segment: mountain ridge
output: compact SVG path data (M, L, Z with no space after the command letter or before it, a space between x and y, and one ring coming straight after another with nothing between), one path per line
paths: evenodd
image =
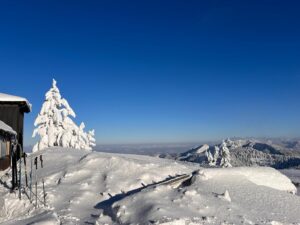
M219 153L222 152L222 148L228 148L230 155L227 156L231 166L235 167L240 166L269 166L278 169L296 168L300 170L300 144L298 149L297 147L300 141L285 141L273 143L269 140L265 141L253 139L238 139L234 140L226 139L221 144L213 145L209 145L205 144L189 150L185 152L177 154L160 154L159 158L166 158L197 163L205 167L221 167L220 163L224 157Z

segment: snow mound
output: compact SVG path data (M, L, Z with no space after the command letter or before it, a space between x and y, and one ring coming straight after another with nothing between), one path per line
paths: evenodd
M227 189L223 194L218 195L218 197L225 200L226 201L231 202L231 198Z
M236 167L232 168L228 168L224 169L219 168L209 169L203 169L202 173L206 178L211 179L220 178L225 179L229 179L235 176L242 176L254 184L264 186L283 191L286 191L295 194L297 191L296 187L293 184L290 179L276 170L272 168L268 167Z

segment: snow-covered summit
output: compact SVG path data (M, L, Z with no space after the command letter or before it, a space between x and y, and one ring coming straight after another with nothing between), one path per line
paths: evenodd
M209 145L205 144L196 149L196 153L199 154L200 154L208 150L209 149Z
M252 141L249 140L247 139L242 139L232 140L228 138L224 140L224 141L229 149L234 149L242 146Z

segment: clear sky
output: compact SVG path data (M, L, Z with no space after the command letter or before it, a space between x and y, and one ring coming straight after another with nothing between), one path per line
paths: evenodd
M25 97L33 104L33 110L26 118L25 142L31 144L31 136L34 120L40 109L45 93L51 86L52 78L56 79L62 95L67 99L77 115L76 122L84 121L88 129L95 128L98 143L186 142L218 139L234 136L248 136L289 137L300 136L300 1L252 1L126 1L39 1L21 1L5 0L0 2L0 92L8 93Z

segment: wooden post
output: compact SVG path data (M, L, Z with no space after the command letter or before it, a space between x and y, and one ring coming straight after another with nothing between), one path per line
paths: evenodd
M38 162L38 157L35 157L34 161L35 169L35 198L36 196L35 201L35 206L37 209L37 196L38 198L37 193L37 174L38 164L37 166Z
M14 179L15 175L14 164L14 147L12 147L11 156L10 154L11 161L12 175L12 182L11 180L12 184L12 191L14 189L15 185Z
M42 179L43 190L44 204L46 207L46 196L44 184L44 179Z
M18 180L17 179L17 161L16 163L17 157L17 147L16 142L13 142L12 150L11 154L11 158L12 172L12 190L14 190L17 185Z
M40 156L41 168L43 168L43 158L41 154Z
M36 166L35 175L35 195L36 199L35 200L35 208L37 208L37 168Z
M21 175L22 167L22 163L21 165L22 157L22 152L20 147L19 149L19 199L21 199L21 179L22 173Z
M29 185L30 191L30 196L29 199L30 197L30 202L32 202L32 167L33 169L32 157L30 157L31 166L30 173L30 187Z
M28 186L28 181L27 170L27 166L26 159L27 155L24 151L23 153L24 164L25 172L24 170L25 174L25 182L27 188Z
M35 202L35 208L37 208L37 180L35 183L35 193L36 197Z

